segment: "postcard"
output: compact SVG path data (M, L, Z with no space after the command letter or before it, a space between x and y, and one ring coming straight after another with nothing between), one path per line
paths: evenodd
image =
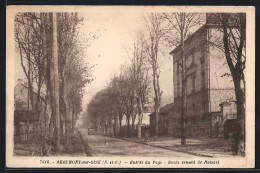
M13 168L254 168L255 164L255 8L250 6L89 6L12 6L7 6L6 109L6 168Z

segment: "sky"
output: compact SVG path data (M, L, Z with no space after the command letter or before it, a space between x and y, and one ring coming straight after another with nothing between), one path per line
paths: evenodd
M105 13L99 12L97 13L81 13L78 15L84 17L84 20L82 24L79 28L82 40L86 39L88 40L87 47L85 54L86 56L84 60L85 62L95 66L92 71L94 79L94 81L86 86L82 106L84 112L87 107L87 105L95 93L103 89L108 85L110 80L115 74L119 72L120 66L128 62L129 58L126 49L131 56L131 50L137 31L143 28L142 19L143 14L139 13L123 13ZM165 98L173 95L172 59L168 53L162 57L160 82L163 93L163 98ZM20 64L20 60L15 61L16 70L15 77L15 84L18 78L25 78Z
M86 92L83 99L84 101L83 107L86 108L87 103L88 103L93 95L107 86L110 80L114 74L118 73L121 65L129 61L129 57L127 51L131 57L131 49L133 46L134 39L136 38L136 33L141 29L143 29L143 14L138 13L130 15L126 13L112 13L108 15L107 13L101 14L103 13L93 14L87 13L83 15L85 20L81 30L93 34L100 36L98 39L90 39L90 46L87 52L90 59L85 59L91 64L96 66L93 70L93 74L95 79L91 84L86 87ZM168 54L161 57L162 61L161 72L161 87L163 91L163 97L173 96L172 69L172 58Z

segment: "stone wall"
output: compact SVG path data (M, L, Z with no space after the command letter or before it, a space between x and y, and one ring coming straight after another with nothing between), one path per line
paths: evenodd
M220 104L225 101L231 100L235 100L236 99L235 97L235 93L234 89L211 89L210 92L210 101L211 105L209 106L211 106L210 111L213 112L221 111L221 109L219 105Z
M186 129L186 133L187 137L209 136L210 136L211 130L211 119L208 106L209 104L207 99L207 92L206 90L203 92L198 92L194 94L187 97L187 112ZM180 137L181 135L181 101L182 100L178 99L174 101L174 113L171 119L170 118L169 126L168 130L171 135L175 137Z

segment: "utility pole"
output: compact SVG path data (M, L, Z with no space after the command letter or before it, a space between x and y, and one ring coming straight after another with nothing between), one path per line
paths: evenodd
M54 94L53 95L53 102L55 109L56 135L56 148L58 153L60 149L60 121L59 102L59 86L58 67L58 52L57 33L57 13L53 13L53 46L52 44L53 54L52 58L53 64L52 62L53 70L53 90Z

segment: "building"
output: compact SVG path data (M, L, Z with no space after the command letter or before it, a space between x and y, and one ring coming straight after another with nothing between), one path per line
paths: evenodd
M28 90L28 86L26 82L25 81L24 83L22 79L18 79L17 84L14 88L14 93L15 109L22 109L31 110L32 108L32 106L30 96ZM33 101L33 105L36 105L37 97L37 92L33 91L32 93ZM44 98L41 96L39 101L40 105L44 102Z
M226 138L231 137L236 133L237 113L237 111L236 104L234 100L228 100L223 102L219 105L221 109L221 111L213 113L212 114L212 136L215 137L222 137Z
M150 107L145 106L143 110L143 113L141 119L141 126L142 132L142 136L143 138L144 134L145 127L150 126L150 117L151 111ZM136 114L135 120L133 125L132 119L131 115L129 119L130 121L130 131L131 135L137 136L138 134L138 114ZM123 134L127 134L128 128L127 130L128 126L128 123L126 115L123 115L122 122L122 124L121 129Z
M19 79L17 84L14 88L14 104L15 108L14 113L14 137L15 141L18 141L32 139L33 135L33 122L36 125L40 125L38 123L39 118L33 111L32 107L30 93L29 95L27 83L20 79ZM43 97L40 97L39 106L40 114L43 114L43 111L44 107L45 101ZM37 94L34 90L32 93L33 100L33 104L35 107L38 96L37 98Z
M159 135L168 135L169 133L169 121L172 116L172 115L174 108L174 104L172 103L166 105L161 108L159 113L158 130ZM154 136L155 132L155 114L154 112L149 115L150 117L150 135L153 136Z
M221 110L220 104L228 100L235 100L234 84L233 84L231 75L223 75L226 74L230 74L229 68L226 62L225 54L219 49L211 43L215 42L217 38L221 38L221 33L217 24L215 21L214 14L206 14L206 23L184 41L184 48L186 76L186 92L187 96L186 115L186 133L187 137L206 136L213 136L212 116L219 113ZM182 83L180 62L181 60L181 47L177 46L170 54L173 58L173 71L174 93L174 112L169 125L169 131L173 136L180 137L181 98L182 92Z

